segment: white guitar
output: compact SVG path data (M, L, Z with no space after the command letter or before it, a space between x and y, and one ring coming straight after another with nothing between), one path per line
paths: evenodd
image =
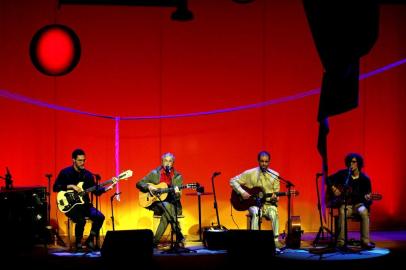
M99 187L103 187L109 184L115 183L121 180L127 179L133 175L133 172L130 170L126 170L128 171L123 172L117 176L117 180L113 178L102 183L89 188L80 192L77 192L73 190L63 191L58 192L57 197L57 204L58 208L61 212L66 213L70 211L74 207L79 204L84 204L83 196L88 192L94 191ZM82 188L84 182L78 182L78 186Z

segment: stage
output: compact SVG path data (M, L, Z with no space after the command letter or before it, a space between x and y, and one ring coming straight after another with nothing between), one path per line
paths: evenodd
M358 247L349 245L347 250L339 250L326 245L320 244L316 247L312 246L316 233L306 233L302 235L300 248L277 249L275 255L265 256L261 253L257 258L252 254L248 256L239 255L235 256L228 254L227 250L209 250L200 242L193 239L187 239L186 245L187 251L169 252L170 244L164 244L154 249L151 257L135 253L125 257L109 259L104 258L99 251L93 252L74 252L65 247L57 245L36 245L32 250L23 252L17 255L11 252L7 257L14 266L28 266L43 269L106 269L120 265L124 266L131 265L130 269L223 269L227 267L242 268L250 263L259 267L281 267L287 269L294 267L317 269L381 269L387 265L395 263L401 263L402 257L406 250L406 231L376 231L371 233L372 239L376 244L376 248L371 250L362 250ZM358 232L349 232L349 239L357 239ZM118 246L114 248L118 250L126 247Z

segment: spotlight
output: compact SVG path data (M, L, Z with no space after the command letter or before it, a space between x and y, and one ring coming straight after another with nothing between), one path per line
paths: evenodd
M245 4L253 2L255 0L233 0L233 2L240 4Z

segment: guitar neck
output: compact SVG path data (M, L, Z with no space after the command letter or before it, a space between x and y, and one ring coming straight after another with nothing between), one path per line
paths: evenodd
M109 180L108 180L98 185L93 186L83 191L86 193L88 192L92 192L96 190L100 187L103 187L109 184L112 184L113 182L113 180L111 179Z
M167 193L174 190L176 188L174 187L170 187L166 188L161 188L160 191L162 193ZM183 186L179 186L177 187L181 190L182 189L188 188L188 185L181 185Z

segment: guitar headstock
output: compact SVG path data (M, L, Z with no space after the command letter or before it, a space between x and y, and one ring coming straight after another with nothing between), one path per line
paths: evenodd
M132 170L128 170L123 172L117 177L119 180L123 180L127 179L133 175L133 171Z
M375 193L371 193L370 198L372 200L381 200L383 196L381 195L383 194Z
M289 192L290 195L297 196L299 195L299 191L292 189L290 189Z
M187 186L185 187L193 189L197 189L200 185L199 183L190 183L185 185Z

